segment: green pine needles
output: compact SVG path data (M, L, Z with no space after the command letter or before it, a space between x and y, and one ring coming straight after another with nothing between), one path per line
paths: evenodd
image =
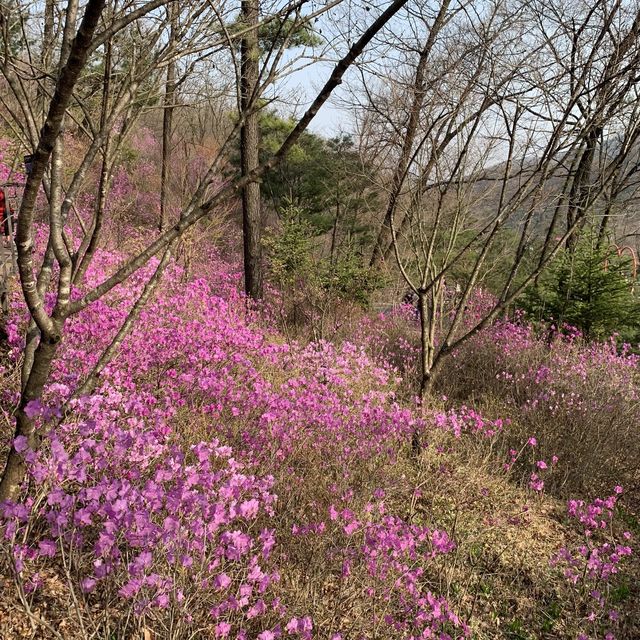
M576 246L571 250L565 250L549 267L534 286L529 289L523 299L523 307L534 319L553 322L559 326L566 324L578 327L587 339L606 339L615 333L623 341L636 344L640 341L640 285L636 271L636 257L629 254L607 240L599 243L595 233L589 231L582 234Z

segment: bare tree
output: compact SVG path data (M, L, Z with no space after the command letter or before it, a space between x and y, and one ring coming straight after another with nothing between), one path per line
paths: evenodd
M61 270L58 291L58 304L51 315L47 314L34 276L33 247L33 220L36 197L48 162L60 136L64 117L80 74L86 63L97 26L105 4L105 0L88 0L81 24L74 38L77 4L72 0L68 5L63 39L61 49L61 67L54 96L51 100L46 120L34 155L32 170L28 176L18 217L17 234L18 263L23 293L30 313L40 331L40 340L35 352L34 362L21 394L21 401L16 413L16 434L24 436L33 448L37 445L33 422L24 411L29 402L40 396L49 374L50 365L61 337L62 321L61 307L69 303L71 272L71 264L62 235L62 221L57 210L52 210L50 235L52 247ZM24 475L24 460L11 449L0 485L0 496L6 498L14 495ZM55 161L60 163L59 152ZM9 64L5 56L4 65Z
M89 0L85 6L78 31L74 31L71 17L78 7L74 0L69 0L67 7L67 39L62 43L70 52L62 61L44 128L39 136L35 120L25 128L37 141L32 170L27 180L18 219L17 243L20 278L24 298L36 329L33 333L33 355L25 369L24 384L16 417L16 436L24 436L33 448L38 445L33 422L26 407L29 403L41 397L68 318L79 312L123 282L158 253L166 256L176 240L195 224L280 162L342 80L344 74L375 36L396 14L408 0L394 0L379 14L336 64L327 81L277 152L247 175L241 176L210 194L211 180L217 171L218 162L213 163L175 224L159 235L141 251L124 262L120 268L97 287L89 289L78 299L72 300L70 295L73 273L72 248L65 240L64 222L60 207L55 203L49 207L50 248L53 259L58 265L55 301L51 314L45 309L43 279L49 279L53 271L45 261L43 269L48 269L49 276L43 278L43 270L36 271L34 256L33 231L36 198L54 148L60 137L63 121L74 98L74 91L90 55L134 21L140 19L163 4L154 0L116 12L100 32L98 26L105 7L105 0ZM0 499L14 498L18 496L25 471L24 458L12 446L0 484ZM15 79L15 59L9 52L5 38L4 56L0 63L0 69L9 83ZM112 353L128 328L124 326L114 339ZM139 301L142 305L150 290L146 286ZM16 83L16 98L25 96ZM63 164L52 162L52 171ZM3 11L1 27L6 24L6 16ZM227 37L220 37L221 46L227 41ZM104 366L106 358L100 358L100 365Z
M432 91L424 100L429 109L426 138L412 160L416 178L408 181L404 209L393 208L391 219L392 248L404 280L417 297L421 331L421 393L426 397L448 357L461 345L502 313L570 242L591 215L596 215L603 195L623 192L621 166L627 179L635 172L629 160L637 146L636 74L638 49L636 15L620 15L620 5L602 3L601 11L589 13L590 31L619 44L606 49L588 47L572 54L584 60L578 74L575 65L559 64L567 58L549 54L562 38L561 31L547 32L549 12L539 14L541 32L518 33L512 11L497 11L497 4L482 16L475 15L469 33L492 39L479 49L472 46L462 58L466 65L439 79L446 92ZM478 315L468 313L473 293L491 276L494 295ZM499 16L510 15L509 28L495 19ZM560 231L557 224L563 211L567 223ZM446 110L443 95L456 103ZM529 5L521 15L528 18Z
M436 41L440 33L455 12L450 9L452 0L443 0L431 25L426 18L422 18L427 34L419 54L412 83L409 90L410 100L405 126L394 123L397 128L404 128L404 132L401 138L399 156L391 180L391 185L389 189L383 223L375 243L370 266L379 266L380 262L386 257L391 246L391 221L409 171L418 137L422 112L427 91L427 84L434 79L427 73L428 64L433 63L432 54Z
M162 130L162 152L160 198L160 218L159 231L164 231L168 227L169 221L167 209L167 188L169 157L171 150L172 130L176 96L176 61L172 56L167 65L167 72L164 99L164 106ZM170 29L168 46L171 51L175 48L176 32L176 6L172 4L168 8L170 15Z

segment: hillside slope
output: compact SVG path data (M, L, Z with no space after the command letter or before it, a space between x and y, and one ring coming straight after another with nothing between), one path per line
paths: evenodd
M169 269L159 293L144 311L92 395L65 403L114 333L154 265L73 320L44 401L29 408L38 418L44 444L38 453L25 451L31 472L24 503L2 506L0 638L285 638L552 638L639 637L631 535L616 508L623 488L617 487L595 503L564 502L545 495L543 487L563 463L539 456L534 435L509 452L509 420L487 420L471 409L425 408L397 401L402 382L396 371L374 359L367 341L301 344L286 342L274 325L268 309L251 309L237 292L238 272L213 254L194 280L176 263ZM24 316L16 297L2 369L3 438L10 438L10 408L17 397L17 369ZM86 285L100 281L122 259L118 253L104 251L94 263ZM422 451L411 450L415 432L421 434Z

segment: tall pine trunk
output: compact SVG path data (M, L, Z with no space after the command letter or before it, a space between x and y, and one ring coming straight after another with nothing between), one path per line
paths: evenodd
M259 49L258 34L259 0L242 0L242 23L247 28L251 27L242 38L241 49L241 114L244 118L240 135L241 171L243 177L248 175L259 165L259 129L257 103L259 72ZM261 299L263 294L263 279L262 266L260 185L256 180L246 184L242 191L243 235L245 291L252 299Z
M176 77L176 64L173 52L176 34L176 24L175 5L171 4L168 9L171 13L170 37L169 48L172 57L168 65L164 99L163 127L162 132L162 151L160 197L160 214L159 231L164 231L168 228L170 223L167 205L167 192L168 170L171 145L173 114L175 103Z

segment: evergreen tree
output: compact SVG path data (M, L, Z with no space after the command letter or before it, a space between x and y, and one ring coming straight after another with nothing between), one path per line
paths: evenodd
M620 256L617 247L611 244L597 245L595 233L582 233L574 250L565 252L553 263L535 286L526 293L522 305L533 318L553 322L560 326L565 323L579 328L588 339L604 339L616 332L625 341L636 343L640 338L640 302L638 282L631 259L626 256Z

